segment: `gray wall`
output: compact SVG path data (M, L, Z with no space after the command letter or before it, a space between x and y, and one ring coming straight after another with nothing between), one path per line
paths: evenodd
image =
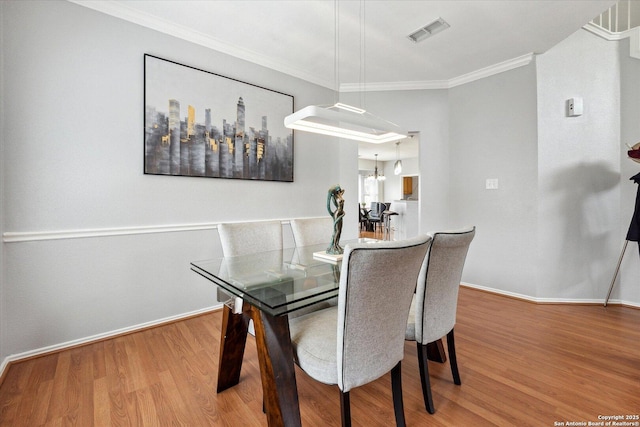
M537 58L538 80L538 181L539 203L538 211L539 247L538 261L540 272L536 295L541 298L562 298L600 301L605 297L621 245L620 234L620 69L617 43L607 41L584 30L580 30ZM566 100L573 97L582 97L584 102L584 115L577 117L566 117Z
M468 258L463 280L474 286L541 301L603 302L611 279L633 208L636 186L627 180L638 171L638 164L627 160L625 144L640 141L639 61L628 56L628 40L619 43L606 41L584 30L580 30L528 65L443 91L404 91L371 93L366 96L367 108L408 128L421 131L420 163L421 179L421 232L476 224L478 231ZM633 243L626 258L612 300L639 305L637 244ZM567 117L565 111L566 99L579 96L585 100L585 113L579 117ZM486 178L498 178L498 190L485 190ZM351 99L357 103L358 95L350 94Z
M527 66L455 87L450 90L449 106L450 146L449 165L450 217L449 228L475 224L477 231L465 270L463 281L516 294L535 295L536 269L537 225L536 221L537 187L536 77L535 63ZM486 190L487 178L498 179L498 190Z
M189 261L222 255L215 226L216 222L325 216L328 187L339 182L346 190L347 205L355 213L346 217L344 239L355 237L358 229L357 202L357 146L328 138L295 133L295 183L285 183L143 175L143 53L149 53L296 96L295 107L331 102L334 92L288 76L67 2L58 1L0 2L2 18L2 138L3 274L0 290L0 359L67 344L206 309L217 304L214 287L189 270Z

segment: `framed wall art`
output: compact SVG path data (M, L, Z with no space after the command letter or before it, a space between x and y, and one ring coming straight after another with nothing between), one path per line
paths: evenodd
M293 112L293 96L150 55L144 54L144 174L259 180L293 182L293 131L284 127L284 117Z

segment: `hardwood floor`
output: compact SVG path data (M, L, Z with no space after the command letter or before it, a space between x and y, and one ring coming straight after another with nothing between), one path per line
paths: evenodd
M599 415L636 415L640 413L640 310L615 306L540 305L466 288L461 288L455 337L462 385L454 386L448 364L429 364L436 414L427 414L423 404L414 343L406 343L402 372L406 420L409 426L554 426L556 422L597 422ZM221 311L14 364L10 368L0 389L0 426L174 426L265 426L266 418L262 411L262 395L255 343L252 337L248 340L240 384L220 394L215 394ZM296 368L303 426L340 426L339 396L337 387L320 384ZM351 403L353 426L394 426L390 376L386 375L371 384L351 390Z
M375 231L367 231L361 230L359 233L359 237L362 238L370 238L381 239L383 238L383 234L380 228L376 228ZM393 240L393 232L391 232L391 240Z

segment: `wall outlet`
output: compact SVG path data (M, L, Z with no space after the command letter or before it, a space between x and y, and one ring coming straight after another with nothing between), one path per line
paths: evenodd
M494 179L486 179L486 189L491 190L497 190L499 187L498 179L496 178L492 178Z

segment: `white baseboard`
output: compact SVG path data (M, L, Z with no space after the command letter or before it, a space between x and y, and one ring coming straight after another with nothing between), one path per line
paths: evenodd
M79 339L53 345L8 356L0 363L0 378L3 378L6 369L10 364L42 355L96 342L131 333L173 322L211 312L222 308L222 303L216 305L178 315L140 324Z
M604 299L579 299L557 298L538 298L523 294L516 293L469 283L463 281L460 285L484 291L491 293L498 294L514 298L542 304L604 304ZM610 299L607 305L622 305L634 308L640 308L640 304L638 303L614 299Z

